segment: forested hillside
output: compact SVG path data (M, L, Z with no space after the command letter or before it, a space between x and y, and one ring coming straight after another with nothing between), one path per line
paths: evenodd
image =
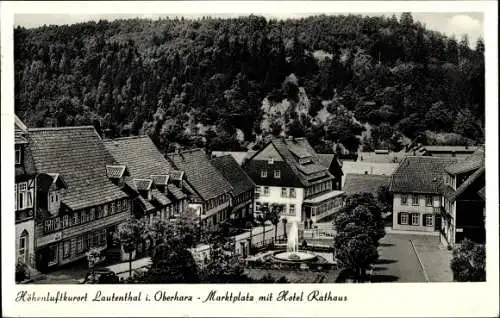
M340 143L349 150L356 150L361 141L367 148L382 147L398 148L401 135L412 138L426 131L441 133L455 133L479 143L484 139L484 43L480 40L470 49L467 37L458 40L427 29L413 20L411 14L405 12L401 17L323 16L284 20L270 20L257 16L228 19L205 18L196 20L182 19L101 21L64 26L51 26L34 29L15 28L15 112L30 126L93 125L115 136L143 133L149 134L161 149L170 151L175 144L185 147L205 146L211 149L236 149L267 135L285 132L296 136L306 135L318 151L332 151L332 145ZM366 126L370 132L358 139Z

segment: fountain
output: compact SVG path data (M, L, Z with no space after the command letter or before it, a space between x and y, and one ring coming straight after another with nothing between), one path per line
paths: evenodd
M288 236L286 252L280 252L274 255L274 258L281 261L294 262L314 261L318 258L315 254L304 252L299 251L299 242L298 244L299 239L297 222L295 221L291 223L291 227L287 235Z

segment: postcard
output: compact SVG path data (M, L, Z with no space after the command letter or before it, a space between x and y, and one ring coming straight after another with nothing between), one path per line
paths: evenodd
M498 84L497 3L493 1L372 1L304 1L24 2L2 2L2 306L4 316L119 316L276 316L280 317L381 316L498 316Z

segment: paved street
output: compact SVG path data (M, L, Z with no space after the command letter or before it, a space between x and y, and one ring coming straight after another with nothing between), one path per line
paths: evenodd
M374 267L372 282L425 282L425 277L416 255L411 245L410 241L413 237L409 235L391 234L387 234L381 241L379 249L379 262Z
M396 234L392 233L386 235L381 241L379 249L379 262L374 267L373 277L372 282L427 282L443 282L452 281L452 277L449 262L451 258L451 253L439 245L439 237L433 236L406 234ZM422 264L422 266L419 261L419 257Z
M89 269L86 260L85 262L81 261L70 265L70 266L57 269L51 272L47 273L44 279L34 282L36 284L78 284L82 278L84 278ZM116 273L117 273L119 278L125 278L129 277L129 262L116 263L118 264L98 266L99 267L106 267ZM145 257L132 262L132 269L137 269L150 264L150 257Z

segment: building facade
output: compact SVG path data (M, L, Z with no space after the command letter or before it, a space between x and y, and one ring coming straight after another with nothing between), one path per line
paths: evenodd
M423 232L438 232L441 226L441 187L443 183L443 176L445 167L457 161L451 158L410 156L404 159L391 177L390 186L390 190L393 194L393 229L400 230Z
M78 127L38 128L28 130L28 138L37 174L37 211L35 229L36 262L39 269L44 270L73 262L85 257L87 251L93 248L103 251L114 244L113 237L118 225L129 220L132 215L130 198L120 187L123 175L110 175L110 168L119 165L105 148L100 137L92 126Z
M201 227L207 229L217 229L220 223L229 218L231 213L232 195L233 188L214 166L202 149L194 149L168 154L167 158L175 169L184 171L185 177L186 189L190 192L189 199L189 207L196 211L201 223Z
M463 239L467 238L478 243L484 243L486 234L485 231L485 198L484 194L485 184L485 175L484 150L480 147L475 153L463 160L449 166L445 169L441 212L443 221L441 225L440 231L442 242L454 246L461 243Z
M183 171L175 170L164 156L162 155L148 136L136 136L105 140L103 141L106 148L114 158L118 162L127 170L128 174L124 179L124 191L128 193L132 200L133 212L136 218L146 218L150 224L158 220L167 221L179 216L184 212L187 207L187 194L183 188L183 183L184 175Z
M27 135L28 131L26 127L16 115L15 120L15 198L14 203L15 207L15 255L16 263L20 263L35 268L35 215L36 207L35 202L36 176L36 172Z
M243 168L256 184L255 213L260 214L262 206L277 205L281 207L282 213L282 218L286 218L288 222L298 222L306 227L311 227L312 223L321 221L320 218L330 215L341 206L339 197L343 193L333 190L335 179L326 167L322 165L317 155L305 138L287 139L283 138L279 139L276 138L267 143L265 147L255 154L244 163Z
M252 180L244 171L232 155L223 155L210 160L211 162L231 185L233 189L231 193L232 197L230 216L232 220L244 222L245 220L249 220L253 218L255 188L255 184Z
M463 159L430 156L408 157L403 161L392 177L390 188L394 195L393 210L393 228L400 230L410 230L424 232L433 232L440 235L442 244L453 246L460 243L465 237L479 243L485 243L485 205L484 192L485 184L484 149L480 147L471 155Z

